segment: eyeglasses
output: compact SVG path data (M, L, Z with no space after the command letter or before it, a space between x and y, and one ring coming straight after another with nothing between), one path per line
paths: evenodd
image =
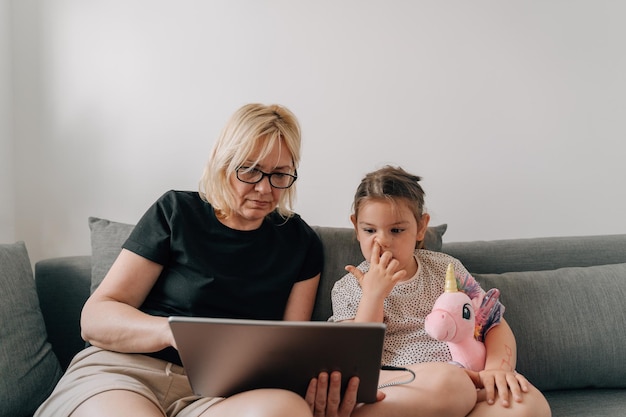
M297 178L297 171L294 171L294 175L280 172L266 173L256 168L247 167L243 166L236 169L236 176L239 181L250 184L256 184L262 181L264 177L268 177L271 186L278 189L286 189L292 186Z

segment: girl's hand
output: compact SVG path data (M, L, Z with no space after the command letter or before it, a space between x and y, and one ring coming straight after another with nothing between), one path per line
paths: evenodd
M370 294L383 299L390 293L396 283L406 277L407 273L405 270L399 270L399 262L395 259L390 251L386 251L381 254L381 247L378 243L374 243L370 263L369 271L365 274L357 268L351 265L346 266L345 269L356 277L364 293Z
M497 396L500 400L501 404L505 407L511 406L511 396L514 401L519 402L523 400L522 394L529 391L529 384L526 378L522 375L514 371L494 370L485 370L478 372L469 370L465 370L474 383L479 390L478 401L487 401L488 404L494 404Z

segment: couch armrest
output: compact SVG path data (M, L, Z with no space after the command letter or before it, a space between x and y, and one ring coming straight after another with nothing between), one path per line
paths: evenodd
M40 306L44 319L49 341L63 369L66 369L73 356L85 347L85 343L80 336L80 316L82 308L90 293L91 271L91 256L77 256L53 258L39 261L35 265L35 277Z

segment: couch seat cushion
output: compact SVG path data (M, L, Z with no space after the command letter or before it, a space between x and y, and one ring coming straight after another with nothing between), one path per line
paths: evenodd
M578 390L567 390L551 391L543 392L550 405L553 417L610 417L623 416L626 409L626 390L622 389L582 389Z

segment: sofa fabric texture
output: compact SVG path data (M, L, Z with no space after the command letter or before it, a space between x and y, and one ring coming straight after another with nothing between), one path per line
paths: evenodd
M134 225L112 221L95 217L89 217L88 221L90 232L92 251L92 263L90 293L92 293L102 281L117 257L121 250L122 245L126 240L134 228Z
M46 328L40 308L30 261L25 244L21 241L13 244L0 244L0 412L0 416L21 417L31 415L37 407L49 394L61 375L61 367L47 340Z
M466 242L441 242L447 225L429 228L426 248L440 250L459 259L486 289L499 287L506 310L504 316L511 326L516 336L518 347L517 369L544 392L551 406L554 417L623 417L626 406L626 339L623 328L626 317L626 234L577 237L558 237ZM41 310L47 328L37 332L40 337L47 331L52 348L63 370L74 355L86 345L80 337L79 320L81 307L92 289L96 287L112 263L133 226L90 217L92 254L42 260L35 265L35 277ZM313 315L313 320L327 320L331 314L330 291L335 281L345 274L344 265L360 263L362 256L352 229L315 226L324 246L325 263ZM56 380L58 376L56 371L51 371L49 379Z
M596 266L563 268L549 271L512 272L500 274L474 274L475 278L486 288L497 287L501 292L501 301L506 307L505 315L516 336L518 348L518 370L532 381L538 381L537 387L543 390L588 388L626 388L626 355L624 351L626 336L623 327L626 322L626 308L616 308L626 297L626 263ZM606 358L621 358L621 361L607 361Z

